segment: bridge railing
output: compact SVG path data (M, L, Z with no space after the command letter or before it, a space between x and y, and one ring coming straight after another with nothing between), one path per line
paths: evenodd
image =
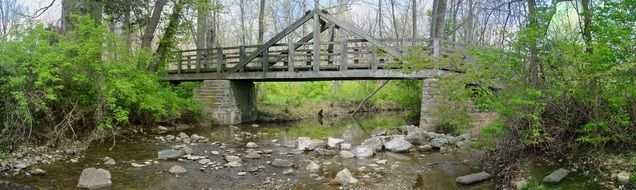
M383 69L390 63L400 62L400 59L385 53L376 46L363 39L351 39L347 40L320 43L320 61L317 65L313 63L314 46L312 42L298 43L280 43L272 45L244 66L240 68L239 72L269 72L292 71L313 71L317 69L323 71L334 71L358 69L372 70ZM178 51L175 57L168 65L168 72L173 74L190 73L209 73L213 72L222 73L228 72L262 46L256 45L249 46L239 46L204 49L197 49ZM427 52L432 52L429 41L425 39L382 39L378 40L396 50L403 55L407 54L411 47L423 47ZM442 55L449 54L455 50L461 48L461 45L452 43L443 43Z

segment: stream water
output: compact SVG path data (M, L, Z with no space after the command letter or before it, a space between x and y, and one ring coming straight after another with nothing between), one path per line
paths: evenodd
M337 156L327 156L317 155L314 151L297 154L290 153L291 149L278 145L301 136L324 139L331 137L343 138L347 142L356 145L369 137L369 132L378 127L392 128L404 124L403 113L377 113L361 116L357 120L332 118L323 120L308 120L286 123L260 123L259 127L254 127L250 124L242 125L237 128L214 126L200 127L184 131L188 135L197 134L208 138L210 142L226 143L224 147L210 143L188 144L194 150L193 154L207 156L214 163L224 164L223 154L239 155L243 159L242 166L233 168L223 168L216 170L212 168L201 169L202 165L195 161L184 160L180 161L170 161L160 160L156 163L140 168L131 167L131 163L153 162L157 160L157 152L171 147L175 143L164 143L155 139L158 134L140 134L117 138L117 143L111 151L112 140L106 140L102 143L93 143L77 163L63 162L36 166L48 171L44 176L31 176L9 177L8 180L31 187L49 189L74 189L83 169L89 167L104 168L111 172L113 185L109 189L283 189L336 189L340 187L327 184L339 171L347 167L360 182L353 187L364 189L494 189L494 184L492 180L470 186L462 186L455 183L455 177L481 171L473 159L470 151L461 150L442 153L438 151L426 152L415 152L400 154L381 152L369 159L342 159ZM273 153L263 155L262 159L249 159L244 157L246 142L255 142L261 146L257 150L271 149ZM277 168L265 163L276 158L287 159L294 162L294 172L289 175L283 175L284 168ZM581 182L578 178L571 178L560 184L557 188L570 189L582 189ZM311 176L305 168L309 160L320 163L321 168L317 176ZM176 175L166 172L172 165L180 165L187 169L187 173ZM236 140L237 135L242 132L261 133L261 136ZM108 166L103 164L103 157L110 157L117 161L116 165ZM380 159L387 159L387 164L374 168L368 166ZM536 171L538 175L545 175L549 170L541 169ZM253 173L249 171L258 166L262 167ZM220 151L219 155L210 154L211 151ZM236 175L240 172L248 172L243 176ZM160 135L175 134L179 132L169 132Z

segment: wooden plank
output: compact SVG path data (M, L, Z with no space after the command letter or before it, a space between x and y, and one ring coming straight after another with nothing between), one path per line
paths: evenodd
M303 24L310 20L314 15L313 11L309 11L309 12L286 28L264 44L260 47L253 53L238 64L232 69L232 72L237 72L248 63L250 62L263 52L264 50L269 48L270 47L275 44Z
M324 12L319 12L318 14L329 22L330 22L336 25L340 28L360 37L377 46L384 51L397 58L399 58L402 56L396 50L387 46L383 43L375 39L361 30L352 25L340 20L329 14Z
M340 70L347 70L348 55L347 53L348 51L348 47L347 40L343 40L341 43L340 52Z
M308 43L312 38L313 40L313 33L310 33L302 38L298 41L294 43L295 45L294 49L297 50L303 45L310 45L313 43ZM322 26L321 28L321 32L323 32L328 29L327 28L324 20L321 19L320 21ZM273 64L281 61L283 59L278 59L280 60L276 60ZM279 55L287 54L287 52L283 52Z
M321 39L320 38L320 30L321 26L320 19L320 15L317 13L319 12L318 7L315 7L314 11L313 20L314 18L313 38L313 59L312 63L313 67L313 71L319 71L320 63L320 53L321 49L320 44ZM318 4L316 1L316 5Z
M293 72L294 70L294 60L296 44L295 46L294 43L289 43L288 48L288 71Z

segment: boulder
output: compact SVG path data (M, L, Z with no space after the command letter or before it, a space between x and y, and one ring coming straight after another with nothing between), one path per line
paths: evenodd
M183 155L183 151L179 150L169 149L165 149L167 150L163 150L159 152L158 153L158 159L165 160L176 159L182 156Z
M351 149L352 145L348 143L341 143L340 145L340 149L344 150L348 150Z
M32 169L28 172L32 175L45 175L46 173L46 171L39 168L36 168Z
M440 148L445 145L449 143L449 141L448 137L436 137L438 138L434 138L431 142L431 146L435 148Z
M418 146L418 150L422 152L431 151L433 147L429 144L424 145Z
M561 168L553 172L549 175L545 177L544 176L543 182L546 183L554 184L558 183L567 176L570 172L571 171Z
M104 164L105 165L115 165L116 163L116 161L114 159L110 158L106 158Z
M172 166L169 170L170 173L175 174L179 174L186 173L187 171L186 169L181 166L177 165L173 165L175 166Z
M487 180L491 178L492 177L489 173L483 172L478 172L480 173L476 173L459 177L456 178L456 182L462 185L468 185L479 182Z
M201 164L207 164L211 162L211 160L209 159L202 159L198 160L198 163Z
M358 180L354 177L352 175L349 170L345 168L345 169L341 170L343 171L338 172L335 179L341 184L343 185L346 184L354 184L358 182Z
M416 126L412 125L407 125L409 126L404 126L400 127L400 132L401 130L403 134L416 133L423 131L422 129Z
M261 155L256 152L252 152L250 153L249 153L245 156L246 158L255 159L260 159L261 157Z
M224 157L227 162L240 162L242 161L241 158L240 158L237 156L227 155Z
M205 139L205 138L200 136L196 134L192 134L190 137L190 139L192 139L194 141L199 141Z
M163 126L158 126L157 129L161 131L166 131L169 129Z
M320 167L321 166L312 161L310 161L310 163L306 166L306 170L310 172L310 173L314 173L319 171Z
M408 152L413 146L411 143L405 140L403 135L397 135L399 136L395 136L389 141L384 143L384 147L389 150L393 152Z
M315 146L314 141L313 141L308 137L299 137L297 141L297 149L305 151L306 150L314 150L315 148Z
M289 175L293 174L294 170L291 168L285 170L281 173L284 175Z
M353 151L353 152L357 158L364 158L371 157L374 153L374 149L370 148L366 146L360 145L361 146L357 146Z
M616 178L619 183L628 183L630 179L631 174L630 173L625 171L622 171L616 175Z
M372 138L374 136L382 136L387 134L387 130L385 128L379 127L374 129L373 129L371 133Z
M135 163L131 163L131 166L135 168L140 168L145 166L146 165Z
M344 140L343 139L333 138L329 137L327 140L327 146L330 148L337 148L340 144L344 142Z
M246 145L247 148L255 148L259 147L259 145L253 142L248 142Z
M186 133L182 132L180 133L179 133L178 137L180 137L182 139L190 139L190 135L189 137Z
M379 137L373 137L368 139L361 143L361 145L372 149L375 151L377 151L382 150L383 144L383 138L378 136Z
M278 167L289 167L293 166L293 162L292 162L288 160L278 159L276 159L271 162L272 167L273 166Z
M104 169L87 168L83 170L81 174L78 182L77 187L81 189L95 189L107 187L112 185L111 176L111 175L109 171Z
M352 153L346 150L341 150L339 154L341 158L352 158L356 156Z

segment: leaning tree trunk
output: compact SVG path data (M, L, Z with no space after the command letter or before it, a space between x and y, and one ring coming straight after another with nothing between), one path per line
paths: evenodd
M144 48L150 49L151 47L152 42L154 38L154 34L159 23L162 11L168 0L157 0L154 7L152 14L148 22L148 24L143 34L141 47Z
M169 22L167 26L163 36L160 41L156 53L157 60L150 63L147 70L152 72L157 71L158 66L164 66L167 61L168 55L167 53L169 49L175 45L174 38L177 34L180 23L180 19L184 6L186 0L177 1L169 18Z

